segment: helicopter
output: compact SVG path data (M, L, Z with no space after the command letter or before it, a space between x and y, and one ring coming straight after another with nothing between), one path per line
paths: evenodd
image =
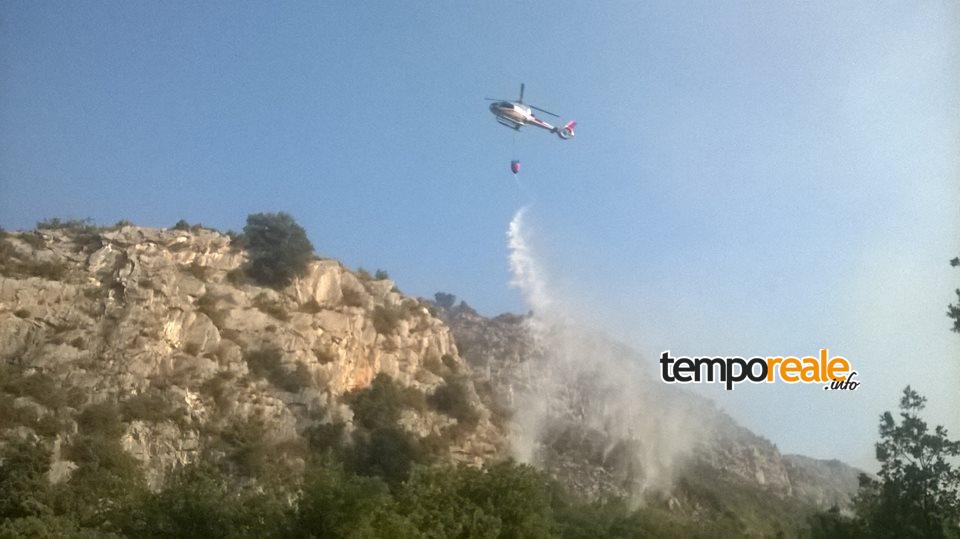
M493 101L488 108L496 116L497 122L518 132L524 125L534 125L557 135L562 141L575 137L574 129L576 125L576 121L570 121L562 127L552 125L536 117L531 111L535 110L559 118L558 115L538 107L523 103L525 85L521 83L519 100L515 101L500 99L484 98L489 101ZM520 170L520 161L514 158L509 166L514 174L518 174Z
M498 123L517 131L525 125L532 125L542 128L558 135L560 139L566 140L575 137L574 129L576 125L576 121L570 121L562 127L552 125L536 117L531 111L535 110L559 118L558 115L538 107L526 104L523 101L525 84L521 83L520 96L517 101L489 98L484 99L494 102L489 105L490 111L496 116Z

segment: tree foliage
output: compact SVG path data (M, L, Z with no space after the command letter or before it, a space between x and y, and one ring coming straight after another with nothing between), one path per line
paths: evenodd
M889 410L881 415L879 429L880 439L875 446L877 460L882 464L876 478L861 473L859 492L854 501L855 515L844 516L836 509L816 515L810 520L813 537L960 537L960 469L955 469L954 464L960 455L960 442L950 440L945 427L937 426L931 429L919 414L925 407L926 399L908 385L904 390L900 402L899 422Z
M280 492L260 488L250 483L235 483L204 461L179 470L170 477L161 491L144 495L135 507L120 519L119 527L125 535L132 537L272 537L284 535L283 530L289 509Z
M452 309L457 299L455 295L453 294L442 292L437 292L434 296L436 304L441 307L445 309Z
M960 333L960 288L955 290L958 297L958 300L956 304L949 304L947 313L948 317L952 319L954 323L952 331ZM950 261L952 267L960 267L960 257L956 257Z
M414 465L427 462L429 457L420 442L398 424L403 409L409 405L411 399L405 398L404 389L387 375L380 372L374 379L370 387L351 394L347 400L354 414L355 429L352 446L343 450L343 459L349 469L362 475L379 476L392 484L406 479Z
M309 262L313 257L313 247L304 230L289 214L281 213L259 213L248 216L246 225L243 230L243 237L250 256L250 261L246 270L249 277L259 284L280 289L289 284L295 276L303 274Z
M47 514L51 511L48 485L45 474L49 464L49 453L38 443L33 443L21 440L14 440L5 446L0 463L0 520Z
M896 420L891 412L882 413L880 424L880 440L876 445L876 456L881 465L877 480L862 475L860 492L857 501L857 511L867 533L875 536L920 537L941 537L951 533L960 534L960 470L954 468L950 461L960 456L960 442L949 440L945 427L937 426L931 430L919 414L925 407L926 399L907 385L900 402L900 421Z

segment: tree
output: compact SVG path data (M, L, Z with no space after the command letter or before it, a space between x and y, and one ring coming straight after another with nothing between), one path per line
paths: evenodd
M320 465L307 471L297 511L293 537L419 537L411 524L397 511L395 502L386 483L375 477L360 477L347 473L335 466Z
M452 309L456 301L456 296L453 294L442 292L437 292L434 297L437 305L445 309Z
M958 301L957 304L952 304L948 305L948 309L947 316L953 319L954 323L952 330L955 332L960 333L960 289L956 289L956 293L958 297ZM960 257L956 257L950 261L951 266L956 267L960 266Z
M235 483L208 463L199 462L176 471L167 479L162 491L155 493L147 493L140 498L141 502L118 518L120 530L128 537L267 537L282 536L289 507L282 493L266 485L247 482Z
M354 414L355 431L353 435L353 448L344 456L350 471L367 476L379 476L393 484L401 482L407 478L413 465L427 462L428 455L418 440L398 424L404 406L403 389L385 373L380 373L374 379L370 387L351 394L347 400Z
M313 256L313 248L303 228L288 214L282 212L276 213L259 213L248 216L243 232L246 246L250 255L250 262L247 268L247 274L259 284L276 288L281 288L289 284L296 275L302 275Z
M900 402L900 423L887 411L880 418L880 440L876 445L876 455L882 466L876 480L863 475L860 479L861 487L856 502L857 513L867 535L879 537L945 537L960 533L960 470L954 469L950 460L960 456L960 442L948 440L945 427L937 426L931 431L919 415L927 400L907 385Z
M29 442L15 439L4 445L0 451L0 520L43 515L51 512L50 506L49 485L45 475L49 466L50 454L39 442Z

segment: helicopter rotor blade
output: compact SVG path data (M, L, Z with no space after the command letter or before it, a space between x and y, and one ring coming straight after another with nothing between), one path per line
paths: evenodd
M560 116L556 114L538 107L530 105L527 105L531 108L540 112L559 118Z
M502 99L498 99L485 97L484 99L490 101L507 101L509 100Z
M523 103L524 90L525 86L524 83L521 83L520 94L519 103Z

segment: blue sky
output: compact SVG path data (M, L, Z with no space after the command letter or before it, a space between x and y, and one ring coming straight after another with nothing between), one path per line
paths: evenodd
M553 284L584 318L653 356L666 349L693 354L813 353L822 345L849 356L871 385L855 395L830 395L800 387L748 388L731 395L705 390L740 420L788 450L870 465L877 413L895 405L900 387L911 381L931 398L931 415L960 435L960 347L943 314L960 277L946 262L960 252L960 103L960 10L951 2L903 3L583 3L510 1L474 3L340 3L4 2L0 8L0 226L16 230L52 215L168 227L181 218L223 229L240 229L249 212L286 210L304 225L318 251L353 266L387 269L408 293L454 292L487 314L526 309L510 285L504 229L523 204ZM564 143L542 132L524 132L516 150L511 133L494 122L482 97L513 97L524 81L528 101L578 121L578 138ZM524 163L518 184L507 169L515 150Z

